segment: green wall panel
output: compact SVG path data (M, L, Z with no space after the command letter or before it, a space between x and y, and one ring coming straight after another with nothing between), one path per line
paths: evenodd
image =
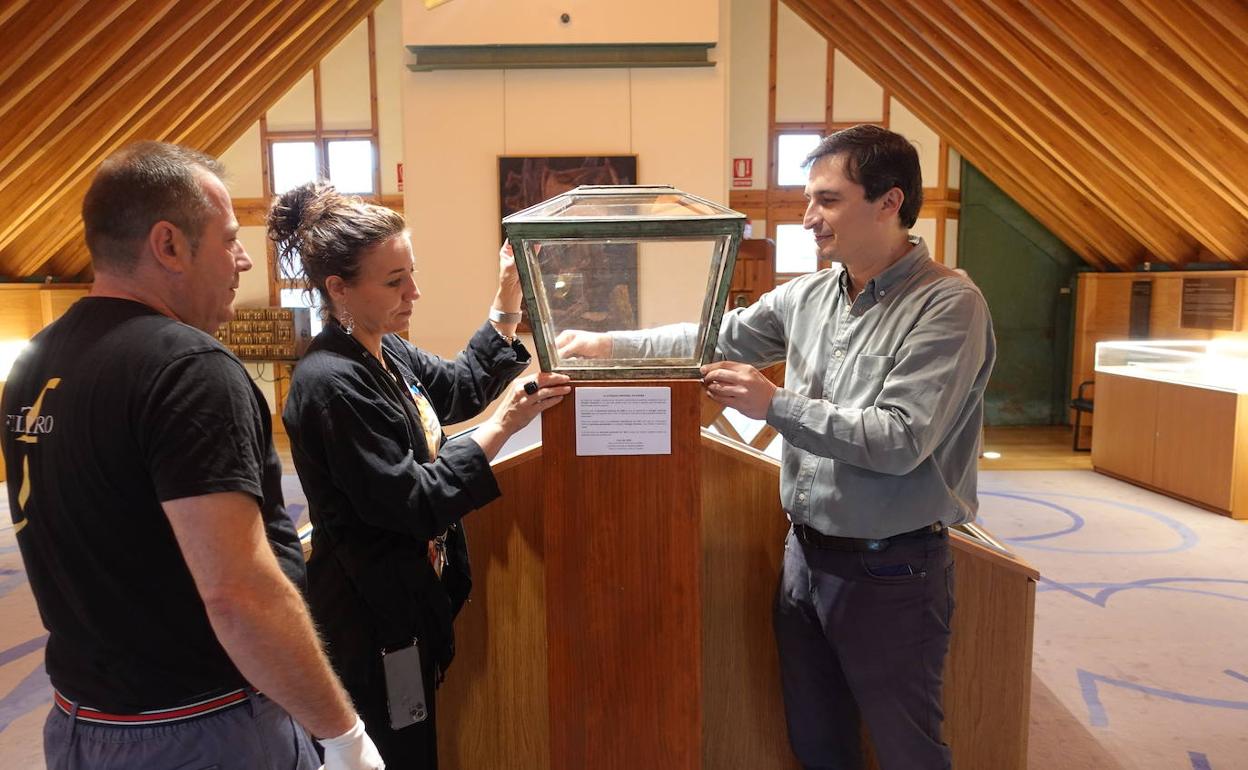
M991 425L1029 425L1064 424L1067 420L1066 402L1071 354L1074 273L1084 265L1078 256L975 168L963 162L958 263L982 289L990 308L998 345L998 359L986 393L985 422Z

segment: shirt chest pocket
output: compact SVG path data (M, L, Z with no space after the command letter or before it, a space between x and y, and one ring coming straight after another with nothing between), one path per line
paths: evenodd
M861 407L872 405L880 392L887 376L894 366L895 358L891 356L863 354L855 358L848 376L842 379L838 402L845 405Z

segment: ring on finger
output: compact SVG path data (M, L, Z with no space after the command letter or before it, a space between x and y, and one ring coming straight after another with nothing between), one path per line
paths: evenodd
M539 388L536 382L532 381L524 382L523 388L524 392L530 396L535 394L538 392Z

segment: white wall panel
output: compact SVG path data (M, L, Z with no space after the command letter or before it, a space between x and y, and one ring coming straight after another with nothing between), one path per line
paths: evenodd
M890 129L907 137L918 149L923 183L925 187L935 187L938 183L940 143L939 136L896 99L892 98L890 102Z
M767 184L768 102L769 32L769 4L758 0L731 0L731 29L729 105L729 158L748 158L753 160L753 182L750 188L765 189Z
M826 85L828 45L826 39L781 2L778 6L777 29L776 109L775 118L777 122L824 122L826 115Z
M495 0L457 0L429 10L419 0L408 0L404 9L404 42L409 45L564 44L657 42L715 42L718 38L719 0L630 0L626 2L605 2L601 0L509 0L505 3ZM566 25L559 19L565 12L571 17Z
M268 110L266 114L269 131L311 131L315 129L315 92L312 72L310 71Z
M324 130L368 129L371 124L371 104L369 82L367 20L356 26L321 62L322 121Z
M834 58L833 87L833 118L835 122L857 123L862 122L878 122L883 120L883 88L873 80L847 57L837 49Z

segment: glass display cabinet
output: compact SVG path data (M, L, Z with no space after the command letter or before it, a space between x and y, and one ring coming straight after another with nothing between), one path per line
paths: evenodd
M1099 342L1096 346L1095 371L1102 373L1119 375L1236 393L1248 393L1248 343L1229 339L1166 341L1127 341Z
M746 220L745 215L669 186L581 186L505 218L502 223L515 255L541 369L562 372L575 379L678 379L699 377L699 367L713 356L735 261ZM680 323L696 326L695 345L688 356L608 359L561 358L556 347L559 334L567 330L633 331Z

